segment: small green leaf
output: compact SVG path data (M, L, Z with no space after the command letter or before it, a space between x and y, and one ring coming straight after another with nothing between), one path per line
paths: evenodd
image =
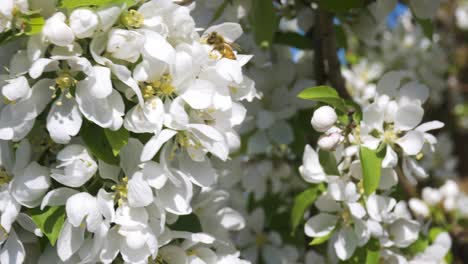
M119 157L114 156L113 149L108 140L104 131L104 129L92 123L87 122L83 126L81 130L81 137L86 145L93 155L105 162L109 164L117 165L119 162Z
M331 231L326 235L322 237L317 237L312 240L309 244L309 246L314 246L322 244L328 241L335 231L335 229L334 229Z
M67 10L72 10L81 7L91 6L96 7L100 7L113 4L127 4L127 6L132 6L136 3L135 0L62 0L60 6L58 7L69 9Z
M408 247L404 249L404 252L410 255L411 256L413 256L424 251L428 246L429 245L429 241L421 237Z
M285 45L296 48L304 50L309 50L313 48L312 45L312 41L305 36L295 32L277 32L274 38L274 42L277 44Z
M269 0L252 0L252 9L250 18L254 33L256 44L264 48L268 48L271 44L278 26L278 20L276 16L276 11L274 7L273 1Z
M327 175L340 175L338 169L337 161L333 152L323 151L325 150L319 150L319 161Z
M26 25L24 31L25 34L30 36L33 35L37 34L41 32L45 22L44 18L41 15L37 14L32 14L27 16L23 17Z
M371 239L367 245L367 249L366 260L365 264L378 264L380 259L380 245L378 240L376 239Z
M362 146L360 148L360 158L363 176L363 180L364 190L367 195L372 194L378 187L380 182L382 166L383 155L384 151L378 152Z
M104 132L106 137L112 148L112 153L113 151L114 156L118 156L120 152L121 149L126 145L127 145L130 135L128 131L123 127L117 131L113 131L109 129L105 129Z
M431 228L428 235L429 241L430 242L432 243L436 239L438 235L444 232L446 232L446 230L440 227L435 227Z
M339 95L337 91L331 87L327 86L318 86L316 87L308 88L304 90L300 93L298 95L299 98L303 99L316 101L324 103L336 108L341 111L345 113L347 112L347 108L343 99Z
M304 215L306 211L315 201L322 192L324 188L323 185L316 185L308 189L296 196L293 205L291 213L291 217L290 221L291 221L292 234L294 234L299 224L303 221Z
M46 207L43 211L38 208L31 209L31 216L34 222L40 229L43 233L49 240L51 245L54 246L57 240L65 220L65 206L58 206L56 207Z

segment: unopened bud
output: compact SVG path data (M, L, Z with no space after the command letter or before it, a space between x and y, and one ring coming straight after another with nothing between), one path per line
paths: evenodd
M311 123L314 129L319 132L325 132L331 128L335 124L337 120L337 116L335 111L332 107L328 106L322 106L315 111L312 118Z
M441 193L438 189L434 189L429 187L427 187L422 190L422 199L428 204L432 206L434 206L440 203L442 199L443 198Z
M409 206L415 215L424 217L425 218L429 217L430 213L430 209L429 208L422 200L413 198L409 200Z
M339 133L332 133L330 134L321 136L318 141L318 145L322 150L329 151L334 150L340 142L341 136Z

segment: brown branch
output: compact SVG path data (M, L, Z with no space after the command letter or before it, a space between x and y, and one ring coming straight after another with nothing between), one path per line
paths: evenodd
M313 30L313 35L315 63L314 61L316 79L319 84L325 84L329 83L337 90L341 97L346 98L350 98L345 86L345 82L341 72L341 66L337 52L337 43L333 20L334 18L333 14L322 10L318 10L316 17L315 30Z
M404 174L402 170L398 165L395 170L397 174L399 182L401 185L407 197L407 199L418 197L418 192L414 185L411 184L408 180Z
M175 1L173 2L179 5L184 6L185 6L189 5L195 1L196 0L180 0L179 1Z

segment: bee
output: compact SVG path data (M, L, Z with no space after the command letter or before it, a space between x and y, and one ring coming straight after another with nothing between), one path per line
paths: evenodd
M216 51L215 50L219 52L223 58L231 59L232 60L236 60L237 58L235 54L234 50L240 50L240 48L237 44L226 41L223 36L222 36L216 32L211 32L208 36L206 40L206 43L213 46L213 51Z

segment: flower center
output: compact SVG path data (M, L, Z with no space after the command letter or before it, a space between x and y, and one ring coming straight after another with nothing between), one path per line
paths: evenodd
M144 15L139 12L135 10L131 10L127 12L123 13L120 20L123 25L128 28L139 28L143 25L144 19Z
M75 87L78 82L70 73L66 72L63 72L59 74L55 80L56 86L54 87L51 86L50 89L57 92L57 88L63 93L65 93L65 98L70 99L74 96L71 94L71 90ZM59 106L62 105L62 101L58 101L55 103ZM52 94L52 98L56 98L57 97L57 93Z
M64 73L60 73L58 77L55 80L57 87L61 89L63 91L67 90L71 88L78 83L77 82L77 81L70 73L66 72L62 72Z
M2 186L9 183L11 181L11 177L10 176L6 171L4 168L0 167L0 186Z
M397 135L393 129L392 128L390 129L385 130L383 137L383 141L386 143L392 143L397 139Z
M121 183L114 185L110 188L115 192L114 197L114 199L116 199L119 206L122 206L126 199L127 199L128 191L128 177L124 177Z
M172 84L172 76L169 74L164 74L160 79L151 83L144 83L141 87L142 92L145 99L148 99L154 96L158 96L162 97L169 96L173 95L175 91L175 87Z
M350 213L348 209L345 209L342 213L341 218L342 216L343 222L347 225L348 225L352 222L352 218Z

